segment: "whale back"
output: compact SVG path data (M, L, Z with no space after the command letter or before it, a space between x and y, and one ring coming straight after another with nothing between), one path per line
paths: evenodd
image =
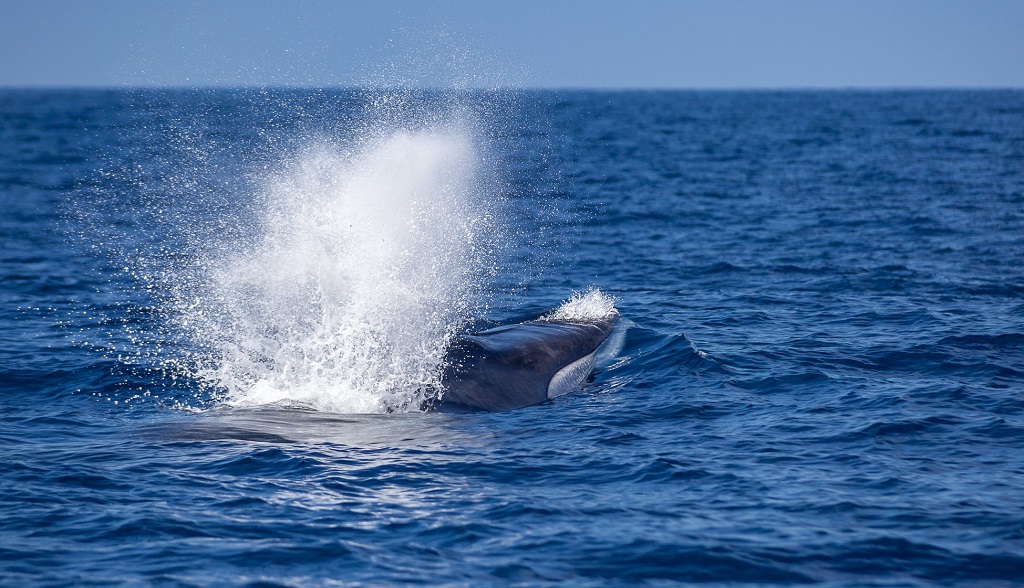
M576 389L592 371L597 351L611 331L615 320L589 323L534 321L494 328L478 333L459 337L451 346L442 379L443 391L437 403L439 409L502 411L540 403Z

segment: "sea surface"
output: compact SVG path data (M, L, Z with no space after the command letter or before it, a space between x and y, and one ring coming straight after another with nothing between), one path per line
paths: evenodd
M624 91L448 92L309 90L7 90L0 99L0 585L19 586L611 585L676 584L887 586L1024 585L1024 91ZM418 411L453 335L535 318L587 290L614 297L625 344L578 391L541 405L506 412L455 414Z

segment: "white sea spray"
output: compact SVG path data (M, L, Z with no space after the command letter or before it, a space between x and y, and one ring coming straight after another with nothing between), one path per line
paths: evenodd
M202 352L191 357L191 375L218 391L229 406L248 406L287 402L335 412L377 412L417 408L426 389L436 382L448 341L479 309L482 281L492 269L495 222L481 190L479 150L470 131L453 126L382 133L352 148L324 143L311 145L267 179L258 229L238 246L208 246L198 272L174 288L172 318Z
M582 292L574 291L569 298L553 311L540 318L544 321L591 322L606 320L619 315L618 311L615 307L615 298L596 288L592 287Z

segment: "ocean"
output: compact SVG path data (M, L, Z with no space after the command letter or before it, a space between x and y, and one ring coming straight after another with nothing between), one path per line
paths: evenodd
M1024 585L1024 91L470 91L242 89L3 90L0 95L0 583L6 586L642 585L682 584L883 586ZM456 414L419 411L457 334L534 319L577 295L613 298L624 340L578 391L537 406L502 412Z

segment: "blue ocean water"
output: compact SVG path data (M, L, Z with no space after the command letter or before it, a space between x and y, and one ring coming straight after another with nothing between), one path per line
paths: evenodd
M343 584L640 584L1019 585L1024 582L1024 91L977 91L380 93L300 90L0 90L0 581L3 585L313 586ZM530 319L591 285L612 296L627 328L623 350L579 391L535 407L500 413L418 413L416 395L449 331Z

